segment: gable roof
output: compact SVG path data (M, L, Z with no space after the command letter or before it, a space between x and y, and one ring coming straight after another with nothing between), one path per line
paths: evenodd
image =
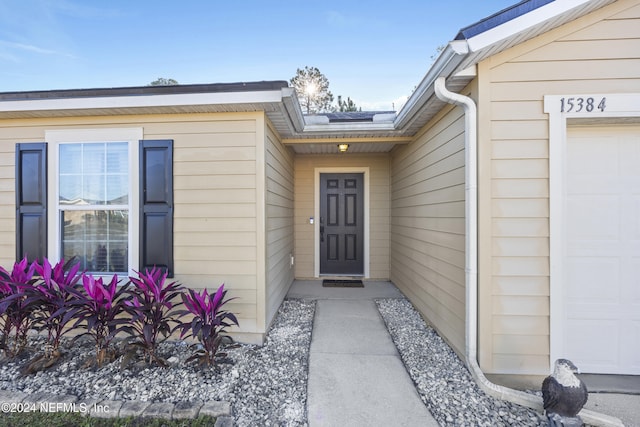
M476 77L475 66L482 60L614 2L616 0L524 0L462 29L440 54L399 113L381 112L335 113L313 116L304 116L293 88L289 87L286 81L270 81L239 83L197 85L153 86L122 88L66 90L0 93L0 118L41 117L62 117L66 116L160 113L241 112L264 111L286 143L293 144L297 152L303 152L302 146L306 141L320 147L324 144L335 148L334 139L341 138L370 139L377 142L366 149L373 151L388 151L397 143L408 143L415 134L446 105L435 96L434 83L439 76L447 77L447 87L454 92L460 91Z
M78 98L95 98L140 95L138 96L151 95L174 94L207 93L246 92L258 91L277 90L288 86L287 81L260 81L258 82L220 83L216 84L174 85L143 86L135 87L81 89L49 90L44 91L10 92L0 93L0 101Z
M494 14L468 26L460 30L454 40L459 40L468 39L505 23L511 20L556 0L525 0L506 8Z
M445 47L398 115L394 125L398 129L410 134L415 133L444 107L445 103L437 99L434 90L434 83L437 77L446 76L448 89L454 92L458 92L468 85L476 75L476 64L487 58L563 25L614 2L616 0L525 0L460 30L455 39Z

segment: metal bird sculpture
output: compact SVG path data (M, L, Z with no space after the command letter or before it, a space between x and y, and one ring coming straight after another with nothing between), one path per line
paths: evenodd
M584 424L578 414L588 400L588 391L583 381L578 378L575 374L579 372L578 368L569 360L565 359L558 359L555 363L554 372L549 376L545 378L542 384L543 405L550 427L582 427Z

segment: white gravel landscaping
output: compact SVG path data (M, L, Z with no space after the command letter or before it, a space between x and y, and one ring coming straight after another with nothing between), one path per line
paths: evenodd
M376 301L377 305L410 376L416 385L418 393L436 420L443 426L502 426L506 427L517 426L547 426L546 421L541 414L518 405L492 398L480 390L462 361L433 328L429 327L407 299L384 299Z
M315 301L291 299L284 301L268 333L264 346L241 345L227 350L227 357L212 369L200 369L183 361L191 354L185 342L169 342L162 344L160 354L171 364L170 368L138 366L122 369L118 360L99 369L86 369L81 366L93 350L90 341L64 349L66 353L60 363L52 369L32 375L20 375L20 369L25 360L0 362L0 390L21 391L29 394L43 392L76 396L81 400L94 398L121 401L171 402L198 402L223 401L231 403L235 426L307 426L307 387L309 354L315 308ZM439 423L444 426L545 426L545 421L540 414L516 405L491 398L480 390L459 358L431 327L427 325L408 300L401 298L376 300L378 308L422 400ZM31 339L31 345L41 345L44 339L37 337Z
M244 345L226 350L227 358L211 369L200 369L184 362L192 353L185 342L166 342L160 345L160 355L170 363L170 368L134 366L124 369L120 369L120 359L99 369L87 369L82 366L94 350L91 341L79 341L71 347L63 345L64 357L54 368L31 375L24 375L20 372L25 360L0 361L0 390L19 391L31 394L42 392L77 396L79 400L92 399L124 401L164 402L168 403L222 401L231 402L236 425L302 425L306 423L306 392L309 350L315 305L313 301L287 300L282 304L263 347ZM43 337L33 337L29 344L36 348L44 343Z

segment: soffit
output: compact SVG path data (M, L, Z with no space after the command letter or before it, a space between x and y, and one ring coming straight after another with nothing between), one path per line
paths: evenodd
M293 144L289 145L296 154L340 154L346 156L353 154L374 153L388 153L398 144L395 142L379 142L371 143L363 142L349 143L349 147L347 153L341 153L338 149L338 142L334 143L321 143L311 142L307 144Z

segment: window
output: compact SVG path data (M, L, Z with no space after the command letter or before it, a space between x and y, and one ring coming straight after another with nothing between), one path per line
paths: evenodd
M173 277L173 140L142 140L143 128L101 129L83 130L55 130L45 132L47 143L16 143L16 257L21 260L25 255L30 261L46 257L53 261L77 257L87 271L100 274L131 273L155 267L168 271L168 277Z
M127 273L129 265L128 259L129 245L129 221L131 201L129 183L129 147L127 142L102 142L98 143L61 143L58 148L58 206L61 228L61 253L65 259L77 258L81 263L81 269L92 272Z
M97 129L87 130L47 131L47 141L50 145L49 172L49 196L50 201L48 225L48 258L69 260L74 257L81 262L81 269L98 274L127 274L138 269L138 234L133 231L138 229L138 145L142 135L142 129Z

